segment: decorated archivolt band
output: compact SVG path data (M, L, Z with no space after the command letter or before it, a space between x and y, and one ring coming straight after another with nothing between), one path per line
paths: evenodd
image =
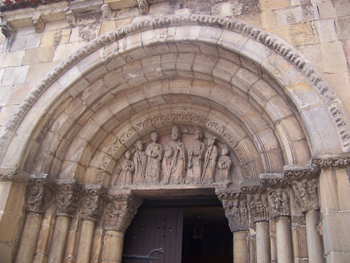
M119 30L108 33L93 40L85 46L58 65L51 71L44 78L31 92L19 108L15 115L7 125L0 138L0 148L6 149L14 136L14 132L21 122L24 117L42 93L55 81L74 65L98 49L118 40L130 35L148 30L172 26L185 25L200 25L218 27L244 35L253 39L261 43L281 55L288 61L297 67L314 86L322 99L323 99L337 128L344 149L349 149L350 143L349 120L340 101L336 96L335 93L322 76L301 53L285 41L275 36L256 27L228 18L217 17L206 15L187 14L187 15L162 17L143 21L126 26ZM104 59L103 63L107 63L114 57L112 56Z

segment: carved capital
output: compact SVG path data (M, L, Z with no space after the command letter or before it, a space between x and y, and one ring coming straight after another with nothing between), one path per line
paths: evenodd
M82 186L79 184L74 180L75 181L59 182L58 186L57 201L57 210L56 215L58 216L62 216L73 217L73 215L77 208L78 207L79 197L82 191Z
M47 187L51 181L45 173L45 175L34 176L34 175L30 176L30 178L27 185L26 194L26 210L27 212L44 213L44 208L51 198L52 194L51 195L50 187Z
M268 195L269 205L271 210L270 210L273 217L284 216L290 216L290 199L289 194L287 189L286 189L276 188L278 189L273 189L269 190Z
M129 226L143 200L137 196L133 195L130 191L124 191L122 192L114 193L108 196L108 202L105 208L104 226L106 230L113 230L123 232L125 232Z
M313 210L317 210L319 209L318 198L318 180L316 179L304 179L300 181L295 180L292 182L292 186L296 199L297 203L300 205L302 213L303 212L305 212Z
M221 202L225 211L225 215L229 222L229 225L231 232L241 231L248 230L249 228L248 215L247 202L242 193L233 191L231 192L222 192L216 191L217 195Z
M103 21L107 21L111 18L112 12L112 11L108 4L104 4L101 6L102 16Z
M36 32L39 33L43 32L45 27L45 21L43 19L41 14L37 13L32 17L32 21Z
M100 186L87 186L84 190L83 192L84 196L82 200L81 216L82 220L98 221L102 213L103 207L103 199L106 195L107 191L104 187Z
M66 18L68 23L69 23L71 27L74 27L76 25L77 21L77 17L75 13L73 12L75 11L69 10L66 13Z
M258 180L256 181L245 181L240 184L240 188L241 192L245 194L245 195L259 193L265 190L266 188L266 186L261 183L262 182Z
M269 213L267 195L266 193L257 193L253 194L248 194L247 196L249 211L253 222L260 222L269 221Z
M2 34L7 38L10 38L13 32L13 30L9 23L6 21L4 21L0 23L1 29Z
M287 182L283 174L262 174L258 177L260 177L261 185L266 188L276 188L285 187L287 184Z
M333 168L345 168L350 165L350 156L343 155L339 156L326 156L328 155L321 157L316 157L312 158L311 166L312 168L315 172L319 172L320 169Z
M148 0L137 0L137 1L139 8L140 14L147 14L149 11L149 5L147 1Z

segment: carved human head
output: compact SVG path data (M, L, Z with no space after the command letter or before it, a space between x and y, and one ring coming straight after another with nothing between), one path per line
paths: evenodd
M195 132L195 134L194 134L196 139L197 139L201 140L203 137L203 131L199 129L198 128Z
M171 136L172 140L179 140L181 137L181 133L180 129L176 126L175 125L172 129Z
M151 135L151 139L153 142L157 142L158 140L158 133L156 132L152 132Z
M210 136L209 141L208 140L209 145L211 145L215 144L216 138L217 140L216 136Z
M126 151L125 154L125 158L129 160L131 157L131 152L130 151Z
M136 142L135 147L136 148L139 150L143 150L143 142L140 140Z
M228 147L225 145L224 147L223 145L222 152L223 157L224 156L228 155L229 151Z

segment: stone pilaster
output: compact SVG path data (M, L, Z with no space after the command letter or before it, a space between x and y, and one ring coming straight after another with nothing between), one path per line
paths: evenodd
M124 191L112 192L107 196L108 202L105 208L104 221L104 227L106 231L104 238L104 242L102 256L102 262L122 262L122 255L124 238L124 234L126 230L129 226L143 200L136 196L132 194L130 190L128 191Z
M79 196L83 188L74 180L69 181L58 181L57 203L56 220L51 246L50 252L48 258L48 262L61 262L64 257L66 246L68 231L70 222L78 206Z
M28 263L33 261L35 251L38 239L41 224L45 206L51 198L51 192L47 186L50 181L49 177L46 175L31 175L27 184L26 197L27 200L26 205L26 210L27 212L25 225L22 234L20 243L15 262Z

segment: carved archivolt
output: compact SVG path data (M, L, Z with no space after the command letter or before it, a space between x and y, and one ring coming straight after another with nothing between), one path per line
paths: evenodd
M194 139L188 150L185 145L181 140L181 130L175 125L171 131L171 140L163 146L157 142L158 138L158 132L151 133L151 141L145 149L142 141L137 141L134 147L135 149L132 156L131 150L126 150L124 159L120 162L112 183L112 187L131 187L143 185L191 184L196 185L200 184L207 185L217 183L228 185L231 181L232 173L232 160L230 156L228 147L223 147L221 153L216 145L216 137L210 134L207 145L203 141L203 130L197 129L194 134Z

